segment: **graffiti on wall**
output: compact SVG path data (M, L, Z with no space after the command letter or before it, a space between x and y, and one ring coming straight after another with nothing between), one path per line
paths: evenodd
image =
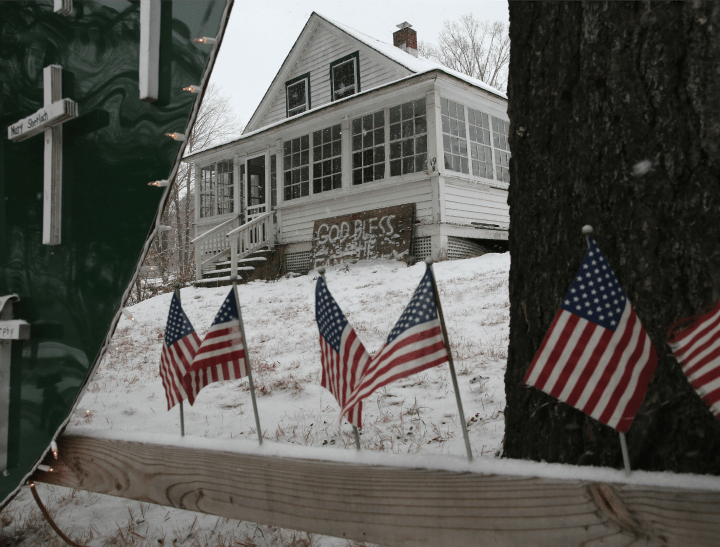
M312 260L313 268L347 262L357 262L358 260L383 258L407 262L409 257L415 208L415 203L379 209L319 220L314 222Z

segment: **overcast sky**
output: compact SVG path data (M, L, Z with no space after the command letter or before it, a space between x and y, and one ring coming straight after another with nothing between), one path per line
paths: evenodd
M458 20L462 14L471 13L481 19L508 23L508 5L506 0L367 0L352 2L345 0L240 0L235 2L220 52L210 82L216 84L230 97L235 111L243 124L247 123L313 11L351 27L377 39L391 44L396 25L408 21L418 33L418 41L435 42L445 20Z

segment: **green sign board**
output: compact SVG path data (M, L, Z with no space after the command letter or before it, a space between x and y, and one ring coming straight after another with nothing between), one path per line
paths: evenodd
M62 1L57 13L52 2L0 2L0 234L0 298L6 298L0 318L8 339L1 341L0 404L0 507L4 506L33 469L67 421L107 345L157 222L168 189L148 187L150 181L173 179L185 144L165 135L171 133L189 134L201 97L183 90L188 85L205 86L231 6L229 1L161 2L157 1ZM201 44L193 40L204 37L218 38Z

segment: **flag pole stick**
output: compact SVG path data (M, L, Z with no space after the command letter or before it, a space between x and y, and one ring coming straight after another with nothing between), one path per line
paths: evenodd
M443 315L438 291L432 266L433 261L430 257L425 261L432 274L432 280L433 290L436 302L443 336L450 370L457 403L467 454L468 461L472 462L473 458L464 412L460 396L460 392L452 356L448 337Z
M354 424L352 424L354 437L355 441L356 450L360 452L361 448L358 429L357 428ZM326 271L324 267L319 267L318 272L321 276L326 283L325 272Z
M184 417L183 400L179 401L180 422L181 436L185 435L184 421ZM180 289L181 285L177 281L174 285L175 290L174 291L176 297L179 303L181 302Z
M621 449L623 460L625 472L627 476L631 476L631 470L627 445L626 437L623 432L618 432L620 441ZM582 229L582 234L585 236L588 247L588 251L590 248L590 242L589 237L594 232L593 227L589 225L585 225Z
M262 445L263 441L263 437L260 424L255 392L249 356L249 350L247 345L239 300L237 290L237 275L232 275L231 279L234 297L238 314L242 342L245 355L245 362L252 402L255 418L259 444Z

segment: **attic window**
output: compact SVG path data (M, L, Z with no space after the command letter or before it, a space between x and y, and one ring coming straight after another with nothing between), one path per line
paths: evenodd
M360 92L359 63L359 52L355 52L333 62L330 64L330 76L332 92L331 100L334 101Z
M306 111L310 109L310 87L309 78L310 74L308 73L286 82L286 109L287 117L291 117Z

